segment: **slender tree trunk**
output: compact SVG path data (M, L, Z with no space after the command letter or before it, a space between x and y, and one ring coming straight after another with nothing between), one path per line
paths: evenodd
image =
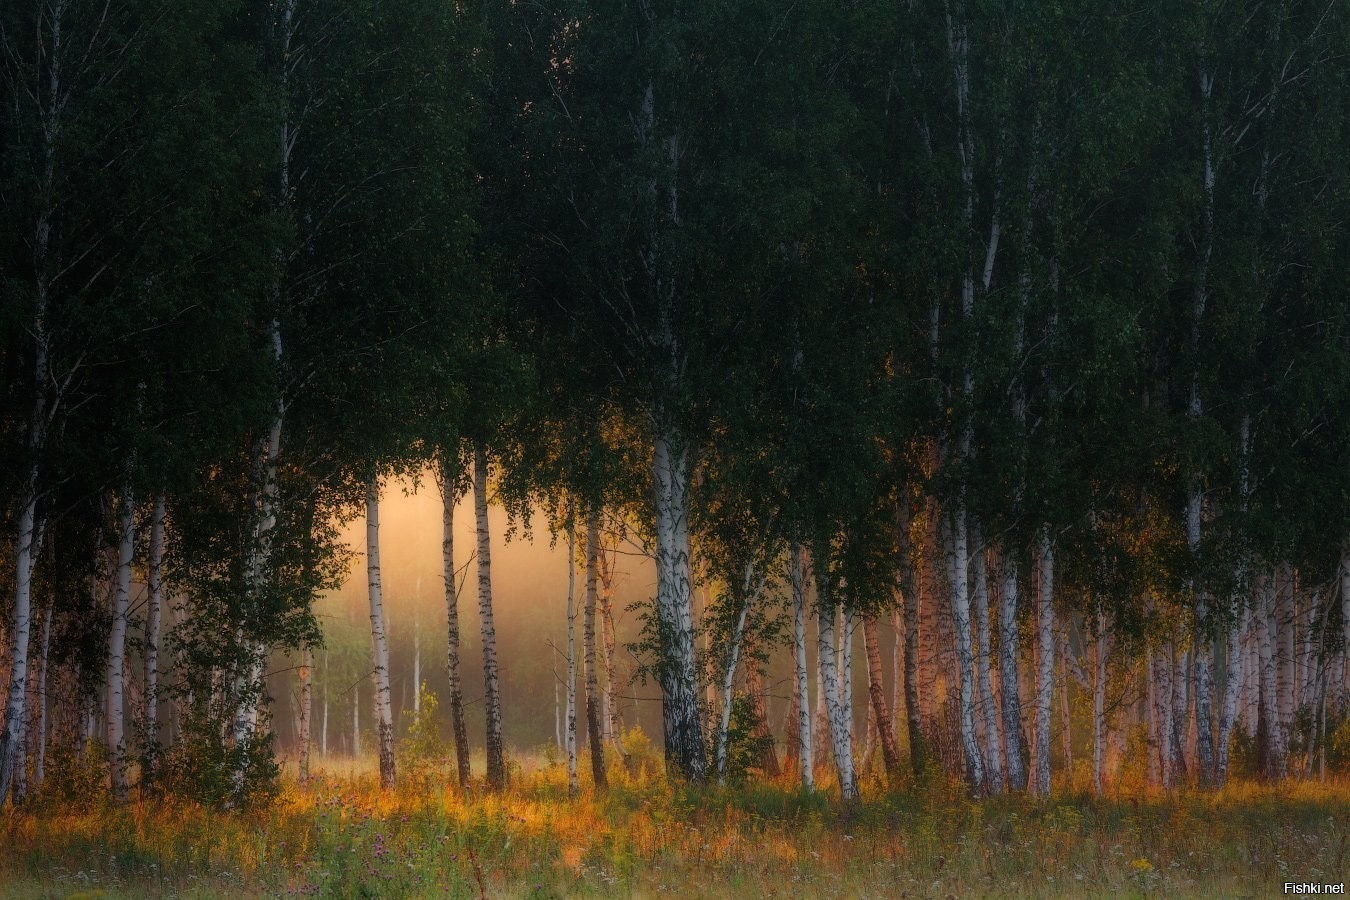
M663 727L667 764L690 781L701 781L706 773L703 729L698 706L698 685L693 626L688 521L688 491L689 453L683 437L665 413L656 415L652 466L657 544L657 610L662 640Z
M1244 609L1241 617L1233 619L1226 627L1225 678L1223 701L1220 718L1215 767L1216 773L1215 782L1221 787L1227 780L1232 729L1238 713L1240 690L1244 675L1244 651L1241 638L1250 614ZM1236 607L1239 602L1236 596L1233 601Z
M900 763L891 714L885 698L881 662L875 616L863 613L864 642L868 665L869 693L885 767L888 776L895 777L899 772Z
M1282 739L1282 752L1287 755L1289 739L1292 731L1295 708L1294 658L1295 654L1294 576L1292 568L1287 562L1278 566L1276 582L1276 613L1275 618L1277 703Z
M439 471L442 500L442 562L447 621L447 666L451 719L455 747L458 779L461 788L468 784L471 775L467 734L464 717L460 667L460 630L458 612L459 585L454 564L454 508L459 495L459 475L443 452Z
M353 696L352 743L352 755L354 758L360 756L360 719L359 712L360 706L359 687L354 689Z
M989 591L986 552L980 530L972 527L975 545L972 552L973 610L976 622L976 685L979 702L979 710L984 729L984 763L988 789L995 795L1004 791L1004 778L1001 764L997 708L992 685L991 670L991 633L989 611Z
M134 516L135 512L134 497L128 470L125 476L119 507L119 550L109 643L107 671L106 737L110 771L110 784L113 798L118 801L126 800L128 786L125 755L125 652L135 540Z
M789 577L793 603L794 627L793 655L794 659L794 694L798 701L797 707L798 717L796 722L801 780L804 790L814 790L813 751L807 656L806 601L806 567L802 548L794 544L790 549L790 566Z
M145 690L143 728L145 746L142 765L142 784L153 782L159 747L158 728L158 702L159 696L158 673L158 657L162 612L162 566L165 532L166 501L163 492L156 495L153 506L147 570L147 614L145 630L144 669Z
M600 695L596 655L596 615L598 596L598 559L600 551L600 510L592 504L588 506L586 521L586 573L583 642L585 673L587 725L594 785L597 791L604 790L607 786L601 723Z
M1093 782L1094 794L1101 796L1103 789L1103 772L1106 738L1105 699L1109 648L1105 614L1099 597L1096 602L1096 631L1093 642Z
M839 675L836 660L834 609L821 598L817 614L820 665L834 759L838 772L842 801L853 804L858 798L847 715L840 689ZM817 567L816 582L822 595L830 593L824 584L829 579ZM818 567L823 556L817 555L815 562Z
M313 658L311 645L306 640L301 649L301 661L299 673L300 689L298 768L298 777L302 783L308 782L310 775L312 739L311 732L313 697Z
M575 641L575 530L569 525L567 542L568 546L567 641L567 667L564 730L564 739L567 761L568 790L571 797L579 792L578 773L578 747L576 722L577 710L576 695L577 677L577 659Z
M732 635L728 658L721 688L720 718L717 725L716 740L716 765L719 784L723 783L726 771L729 727L734 697L733 693L734 679L744 639L746 623L750 604L750 597L747 593L743 600Z
M1008 788L1021 791L1027 787L1026 745L1023 730L1018 666L1019 640L1017 618L1018 574L1016 561L1005 552L1002 562L1003 582L999 600L999 661L1004 762Z
M599 600L601 615L605 671L605 685L603 694L605 714L611 743L625 766L630 762L623 745L624 733L620 701L616 692L617 678L615 623L613 612L613 575L603 545L598 557L600 582Z
M838 635L841 697L846 711L850 747L856 759L857 754L856 735L856 719L853 692L853 635L856 619L856 615L851 608L841 604L841 629Z
M415 715L420 715L421 709L421 698L422 690L421 667L420 620L414 619L414 656L413 673L414 695L413 711Z
M390 691L389 662L384 616L379 537L379 476L373 474L368 481L366 497L367 570L375 668L374 693L381 788L392 789L395 782L394 736Z
M491 570L487 491L487 455L484 446L480 443L474 446L474 463L473 486L478 545L477 564L485 688L487 784L490 789L499 790L505 786L506 776L502 730L500 688L493 616Z
M1039 580L1037 605L1038 648L1035 713L1035 768L1031 788L1032 793L1044 796L1050 791L1050 719L1053 688L1054 644L1054 616L1053 603L1054 556L1047 528L1043 526L1039 540L1038 557Z
M1069 635L1069 623L1063 622L1057 630L1061 649L1059 655L1061 689L1059 693L1061 717L1061 732L1063 763L1067 782L1072 784L1073 768L1072 740L1069 698L1069 668L1068 663L1072 652Z
M959 727L968 783L971 791L980 792L983 788L985 779L982 755L975 728L975 666L971 632L969 585L969 553L967 517L963 499L958 499L951 521L952 540L950 593L956 646L959 690Z

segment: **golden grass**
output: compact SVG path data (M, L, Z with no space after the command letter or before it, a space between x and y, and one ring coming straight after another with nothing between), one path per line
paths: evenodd
M802 794L789 784L752 783L721 789L679 788L650 773L628 776L619 769L607 794L569 798L562 768L527 760L503 795L446 787L443 768L381 793L369 761L326 760L306 786L287 776L275 801L260 809L225 813L179 799L64 807L42 802L7 814L0 831L0 897L146 896L509 897L611 896L766 897L1273 896L1285 881L1344 881L1350 782L1235 783L1219 792L1120 792L1102 800L1071 791L1044 801L1010 797L975 802L946 782L908 783L886 793L874 777L866 802L845 814L824 794Z

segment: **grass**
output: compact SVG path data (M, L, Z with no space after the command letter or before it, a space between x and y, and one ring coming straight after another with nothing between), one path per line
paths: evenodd
M846 814L824 793L802 794L792 785L754 782L722 789L675 787L649 770L631 776L618 769L608 793L569 799L561 766L527 760L502 795L446 788L441 766L404 779L397 791L379 792L373 762L328 760L308 785L286 776L276 800L261 809L226 813L174 798L123 804L37 802L0 820L0 897L154 897L281 896L368 897L984 897L1264 897L1281 894L1283 881L1344 881L1350 781L1232 784L1220 792L1118 793L1103 799L1068 790L1044 802L1015 796L975 802L942 781L904 784L889 792L875 776L866 786L866 802Z

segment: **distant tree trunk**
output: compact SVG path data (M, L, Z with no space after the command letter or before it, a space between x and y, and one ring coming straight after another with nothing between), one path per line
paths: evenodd
M301 661L299 673L300 689L298 768L298 777L302 783L307 782L310 776L311 750L312 743L311 734L313 681L312 672L313 663L312 648L307 640L301 647Z
M1277 706L1282 739L1282 753L1287 755L1289 739L1292 734L1295 708L1295 682L1294 663L1295 651L1294 573L1289 563L1281 563L1277 569L1276 578L1276 600L1274 630L1275 639Z
M360 720L359 711L360 707L359 686L353 690L352 756L359 757L360 753Z
M857 749L855 733L856 729L856 716L853 693L853 633L856 622L856 615L851 606L841 606L841 630L838 636L841 697L846 711L850 748L856 759Z
M325 670L325 675L323 697L323 713L321 727L321 754L326 758L329 752L328 743L329 702L327 682L328 678L328 674Z
M458 779L462 788L468 784L471 775L468 742L463 710L463 697L460 672L460 630L458 614L458 598L459 590L454 561L454 533L453 522L454 508L459 496L460 473L455 469L443 450L439 469L442 500L442 554L444 587L447 616L447 665L451 721L454 738Z
M869 691L873 714L875 718L877 735L882 751L884 765L888 776L894 778L899 772L900 763L891 714L884 695L883 678L875 618L872 614L863 613L864 642L868 665Z
M796 700L798 717L795 723L797 731L798 758L803 789L810 790L814 789L812 728L807 659L806 608L806 570L803 549L795 543L790 549L790 564L789 577L793 604L794 626L793 655L794 659L794 696Z
M999 661L1004 762L1008 788L1021 791L1027 787L1027 758L1022 719L1018 665L1019 653L1019 638L1017 618L1018 571L1015 559L1005 551L1002 560L1003 582L999 600Z
M663 636L662 658L663 730L667 764L695 783L706 776L703 724L699 715L697 668L695 654L690 567L688 504L689 486L689 450L685 439L668 411L660 410L654 418L652 465L656 532L657 612Z
M1171 675L1172 699L1171 703L1173 728L1171 734L1175 771L1180 777L1185 778L1189 770L1186 750L1188 746L1188 715L1190 707L1189 689L1190 679L1189 653L1185 651L1177 652L1174 635L1174 642L1170 651L1173 664Z
M575 643L575 535L573 527L569 524L567 541L568 551L567 638L567 667L564 730L564 743L567 761L568 790L571 797L579 792L578 773L578 749L576 719L577 713L576 693L577 677L577 659Z
M374 693L381 788L392 789L395 782L394 736L390 690L389 662L385 628L380 560L379 531L379 480L377 474L371 474L367 485L366 502L367 564L370 610L374 656Z
M421 695L422 691L420 641L420 620L414 619L414 650L413 671L414 697L413 710L416 715L421 713Z
M1054 617L1053 602L1054 557L1047 527L1043 526L1039 539L1038 556L1038 588L1037 607L1038 651L1036 681L1035 724L1035 767L1031 787L1032 793L1044 796L1050 791L1050 722L1053 687L1054 643Z
M597 791L604 790L607 786L601 723L600 696L596 659L596 614L598 594L598 559L600 551L600 510L591 503L587 508L586 527L586 573L583 641L585 673L587 725L594 785Z
M125 754L125 652L135 540L135 508L130 470L125 474L119 507L119 525L118 564L108 648L106 724L112 797L119 802L126 799L128 788Z
M1257 731L1258 754L1261 760L1261 772L1268 778L1280 779L1287 775L1287 743L1279 709L1278 688L1276 672L1277 664L1276 604L1274 595L1279 589L1266 575L1258 576L1258 601L1261 605L1258 617L1258 631L1260 668L1259 693L1260 701Z
M142 784L153 783L159 747L158 728L159 671L158 658L162 612L162 567L165 532L166 502L163 492L156 495L153 506L147 568L147 604L144 657L144 681L145 687L143 727L145 747L142 764Z
M782 773L770 721L770 714L766 700L766 692L761 662L754 647L752 636L747 638L745 680L746 691L751 705L751 710L755 720L755 739L759 746L758 754L758 767L765 777L777 779Z
M477 564L485 688L487 784L490 789L499 790L505 786L506 778L501 716L500 688L493 617L489 526L487 494L487 455L483 444L477 443L474 447L474 465L473 486L478 548Z
M1002 767L1000 763L998 717L991 679L991 632L989 614L989 592L986 553L981 530L973 526L971 530L974 545L972 552L973 613L976 621L976 682L979 710L984 729L984 765L988 790L994 794L1002 793L1004 788Z

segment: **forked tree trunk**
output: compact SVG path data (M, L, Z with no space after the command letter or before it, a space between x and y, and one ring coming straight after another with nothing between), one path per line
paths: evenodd
M500 687L493 614L487 487L487 474L488 464L486 450L480 442L474 445L473 487L478 546L477 565L485 688L486 750L487 786L494 791L505 787L506 777L501 715Z
M106 740L109 757L110 785L113 798L118 801L126 799L128 788L125 730L125 653L135 539L134 516L136 512L129 470L126 474L119 505L118 559L109 643L106 683Z
M468 784L471 775L467 734L464 718L462 685L460 671L460 629L458 613L459 584L454 561L454 508L459 497L460 474L445 457L443 450L439 471L442 500L442 553L443 575L447 620L447 668L451 719L455 748L458 779L462 788Z
M790 561L789 578L792 595L794 623L793 655L794 659L794 696L797 701L797 719L795 723L799 753L800 773L803 789L810 790L814 789L812 727L807 658L806 599L806 570L803 549L795 543L790 549Z
M385 627L380 559L379 530L379 475L372 475L368 481L366 499L367 565L370 609L374 657L374 701L376 717L381 788L392 789L395 782L394 736L390 690L389 661Z
M847 714L841 695L835 644L835 610L821 597L817 613L820 666L834 760L838 774L842 799L845 804L855 802L858 798ZM829 579L817 570L816 583L821 586L819 593L826 596L829 592L824 583ZM815 561L818 567L820 559L819 555Z
M594 785L598 792L607 788L601 721L600 696L596 654L596 618L598 587L598 558L600 550L600 522L599 509L591 504L587 509L586 528L586 572L583 641L585 672L587 727Z
M1037 605L1038 651L1036 678L1035 727L1035 767L1031 788L1032 793L1047 796L1050 789L1050 724L1053 687L1054 645L1054 617L1053 602L1054 556L1047 529L1043 527L1039 540L1038 557L1039 578Z
M863 617L864 641L868 667L869 692L878 739L882 750L884 765L888 776L894 778L899 772L900 763L891 714L885 698L880 654L875 616L865 613Z

